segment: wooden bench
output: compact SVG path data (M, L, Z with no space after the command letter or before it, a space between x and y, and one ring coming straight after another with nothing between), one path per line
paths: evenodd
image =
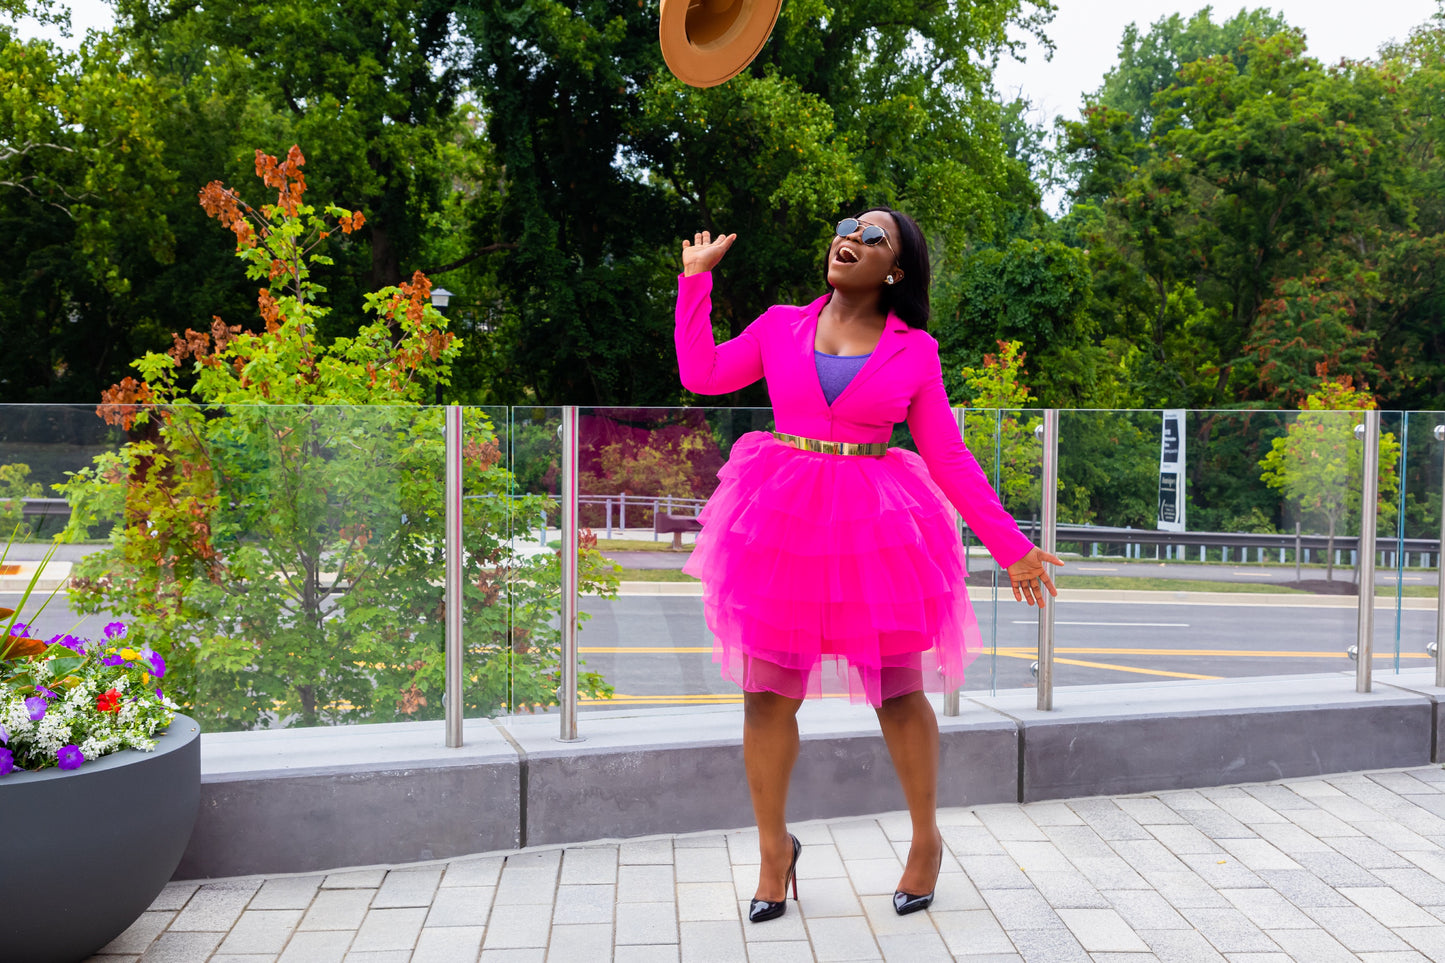
M654 532L660 534L672 533L671 549L680 550L684 547L681 540L683 532L698 532L702 530L702 526L695 516L685 516L668 514L657 510L654 514Z

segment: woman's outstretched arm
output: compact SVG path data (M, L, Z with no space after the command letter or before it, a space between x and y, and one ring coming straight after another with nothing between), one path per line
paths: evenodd
M762 351L752 325L736 338L717 346L714 339L711 318L712 268L720 261L737 235L723 236L714 241L707 232L695 235L694 243L683 242L684 273L680 276L676 309L675 342L682 385L697 394L721 394L737 390L754 382L763 376Z
M1062 561L1034 546L1019 529L1015 520L1005 509L971 452L965 446L946 395L935 349L931 373L910 402L908 423L919 452L929 467L932 477L1001 566L1007 570L1015 599L1041 605L1044 591L1057 594L1047 565L1063 565Z

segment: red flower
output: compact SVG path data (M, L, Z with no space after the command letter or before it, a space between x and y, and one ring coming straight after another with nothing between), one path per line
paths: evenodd
M117 689L112 688L97 697L97 709L102 712L114 712L120 710L121 694Z

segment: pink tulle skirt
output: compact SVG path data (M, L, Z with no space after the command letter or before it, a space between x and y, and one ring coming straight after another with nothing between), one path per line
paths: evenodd
M793 449L764 432L751 432L740 438L719 475L721 483L699 516L704 527L684 571L703 581L706 620L714 636L714 657L724 676L749 691L772 691L794 699L843 692L877 707L884 700L918 690L947 691L963 685L965 668L983 647L965 585L966 569L954 511L915 453L892 447L883 458L814 453Z

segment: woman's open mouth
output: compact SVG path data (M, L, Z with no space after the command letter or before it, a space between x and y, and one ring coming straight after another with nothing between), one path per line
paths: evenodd
M840 247L835 256L835 261L842 263L856 263L859 259L856 253L847 247Z

